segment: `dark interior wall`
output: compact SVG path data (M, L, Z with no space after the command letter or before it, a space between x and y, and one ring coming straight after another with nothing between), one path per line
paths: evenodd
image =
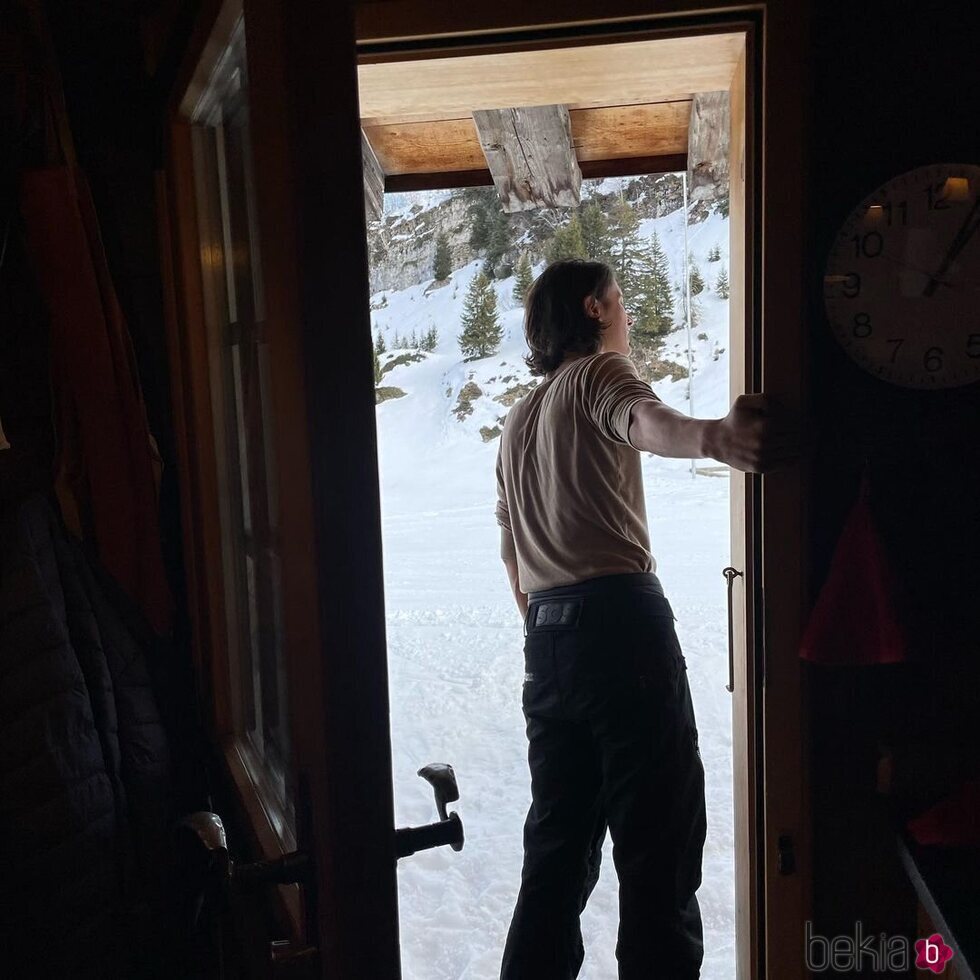
M862 466L869 466L873 510L899 582L901 615L912 639L915 663L883 667L831 668L809 666L814 805L815 929L825 935L851 933L860 918L869 930L914 936L913 896L895 862L886 813L874 790L878 742L901 749L901 758L920 756L903 769L917 798L907 803L911 811L944 794L961 774L978 771L980 701L978 567L980 548L980 455L977 451L980 385L933 392L914 391L879 382L852 364L831 337L823 310L821 278L828 248L838 227L866 194L895 175L932 162L980 163L980 129L967 103L977 84L977 13L969 4L856 3L843 0L813 2L811 117L809 159L811 379L814 416L821 430L811 498L812 579L816 588L823 580L844 517L855 498Z

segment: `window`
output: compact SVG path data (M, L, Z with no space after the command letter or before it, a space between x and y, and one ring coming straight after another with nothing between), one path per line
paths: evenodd
M229 700L225 731L226 747L236 750L280 839L291 833L290 795L286 788L289 751L283 664L277 486L270 402L269 361L252 169L243 22L240 18L191 118L194 173L219 507Z

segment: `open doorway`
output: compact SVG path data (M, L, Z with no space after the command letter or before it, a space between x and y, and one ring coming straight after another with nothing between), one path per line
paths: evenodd
M430 850L402 863L399 876L403 973L412 980L495 977L520 878L521 828L529 797L520 691L523 671L521 621L498 557L498 529L493 519L493 467L501 425L510 407L537 383L523 363L522 290L549 259L573 254L610 260L630 301L655 306L632 338L638 372L670 406L702 418L725 415L746 343L731 343L732 240L727 166L688 188L690 122L698 96L723 91L714 125L729 127L728 93L745 42L737 33L526 52L548 65L510 63L500 54L374 64L361 67L362 131L390 190L370 230L372 332L377 358L378 427L396 825L419 824L429 817L432 799L413 773L428 761L449 761L457 768L468 843L462 854ZM699 900L705 925L705 980L732 980L736 975L735 803L728 625L722 568L730 564L730 479L727 467L644 456L643 469L652 552L677 618L697 714L707 784L708 828ZM505 106L560 105L569 112L573 150L583 177L577 206L539 206L505 213L498 189L486 186L484 147L469 112ZM582 978L612 977L618 912L615 874L607 839L602 876L582 920L587 952Z

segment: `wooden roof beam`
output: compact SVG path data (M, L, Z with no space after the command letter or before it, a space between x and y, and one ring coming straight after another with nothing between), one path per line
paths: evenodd
M505 213L543 207L577 207L580 202L581 173L573 146L569 112L563 104L517 108L473 110L473 117L488 166Z
M361 133L362 161L364 184L364 191L365 211L367 220L378 220L382 216L384 203L385 183L385 174L372 145L366 134L362 128Z
M690 199L695 202L703 197L707 188L726 185L729 177L730 108L728 91L697 93L692 100L688 133L688 176Z

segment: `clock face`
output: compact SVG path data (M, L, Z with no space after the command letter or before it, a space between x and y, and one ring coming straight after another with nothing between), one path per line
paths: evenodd
M980 166L941 164L910 170L879 187L856 208L839 231L828 259L824 282L825 305L831 328L846 351L861 367L885 381L912 388L954 387L980 380Z

